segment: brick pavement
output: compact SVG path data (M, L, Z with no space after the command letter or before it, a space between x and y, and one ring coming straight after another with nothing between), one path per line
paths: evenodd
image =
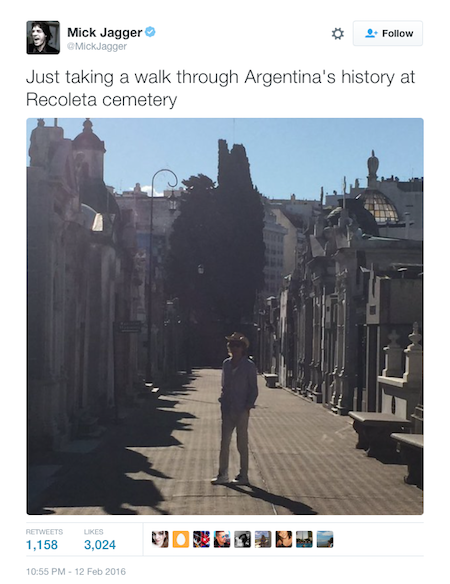
M250 418L250 486L211 486L210 479L217 473L220 433L220 411L218 401L220 390L220 371L211 369L195 370L189 382L179 388L165 389L157 399L144 402L116 429L107 443L93 452L61 460L62 466L69 464L71 469L46 494L44 504L37 513L76 514L234 515L310 514L329 515L405 515L422 513L422 491L416 487L404 484L405 465L384 464L355 449L356 435L348 418L336 416L321 406L307 401L284 390L266 388L263 379L259 378L260 396ZM230 462L230 475L238 471L238 457L233 438Z

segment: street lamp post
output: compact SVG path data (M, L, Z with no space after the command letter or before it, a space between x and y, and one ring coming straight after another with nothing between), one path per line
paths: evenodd
M193 298L194 291L194 287L191 283L191 291L189 299L189 303L187 319L187 332L186 355L186 372L189 376L192 372L191 353L191 318ZM204 271L204 267L202 263L197 266L197 274L203 277Z
M149 242L149 255L148 278L147 318L147 353L146 376L146 385L151 387L152 383L153 372L152 365L152 325L153 321L152 316L153 304L152 299L153 301L153 215L154 207L153 203L154 195L154 184L155 178L159 173L168 172L173 175L175 182L174 184L168 183L169 187L173 188L177 186L178 182L177 177L173 171L169 169L160 169L153 174L151 185L150 221Z

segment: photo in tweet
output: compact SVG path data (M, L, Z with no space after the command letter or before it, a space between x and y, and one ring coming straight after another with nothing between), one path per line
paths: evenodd
M423 290L423 120L410 118L312 119L28 119L27 128L28 378L28 514L65 515L421 515L423 510L422 294ZM308 531L275 531L273 545L285 547L313 545ZM214 541L243 546L253 539L248 531L214 532ZM254 546L270 547L271 531L255 531ZM334 532L324 532L316 546L332 547ZM196 547L206 543L205 532L193 532ZM167 540L168 532L155 532L154 546ZM192 546L183 531L182 546Z

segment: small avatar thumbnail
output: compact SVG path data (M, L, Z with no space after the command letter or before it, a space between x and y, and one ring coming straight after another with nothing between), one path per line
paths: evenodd
M185 548L189 547L189 532L187 531L173 531L173 547L176 548Z
M296 547L299 548L311 548L313 545L313 532L311 531L297 531L296 534Z
M271 531L255 531L255 548L270 548L271 546Z
M152 547L165 548L167 548L169 544L169 535L168 531L152 531Z
M215 531L214 534L214 547L217 548L229 548L230 546L230 532L228 531Z
M249 531L235 531L234 534L234 544L235 548L247 548L251 547L251 532Z
M210 532L208 531L194 531L193 534L193 547L197 548L201 548L210 547Z
M280 548L291 548L292 546L292 531L276 531L276 547Z
M320 548L332 548L334 545L334 540L333 531L318 531L317 534L317 547Z

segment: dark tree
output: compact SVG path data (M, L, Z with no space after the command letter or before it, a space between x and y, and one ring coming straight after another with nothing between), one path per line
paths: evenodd
M228 319L236 328L242 321L252 321L254 305L257 291L263 288L264 280L263 270L265 250L263 240L264 212L261 196L252 184L249 165L244 146L235 144L230 152L225 141L219 140L219 161L217 199L221 221L222 243L222 252L225 257L221 266L218 291L223 318Z
M168 292L179 298L181 307L187 318L199 325L203 323L203 334L222 335L223 331L244 330L246 323L252 322L257 291L263 287L264 250L263 233L264 212L260 194L253 186L250 175L249 163L243 146L235 145L230 152L225 141L219 140L218 186L203 174L183 182L187 190L181 201L180 213L173 226L167 270ZM221 324L208 329L208 322ZM203 273L199 274L198 266L202 267Z
M186 312L195 310L201 302L199 295L199 275L199 265L203 268L204 272L212 274L214 266L213 257L213 249L215 245L215 186L212 180L203 174L198 176L192 176L187 180L183 181L186 191L181 200L180 207L180 213L174 223L170 243L167 270L167 283L170 294L179 298L181 308Z

